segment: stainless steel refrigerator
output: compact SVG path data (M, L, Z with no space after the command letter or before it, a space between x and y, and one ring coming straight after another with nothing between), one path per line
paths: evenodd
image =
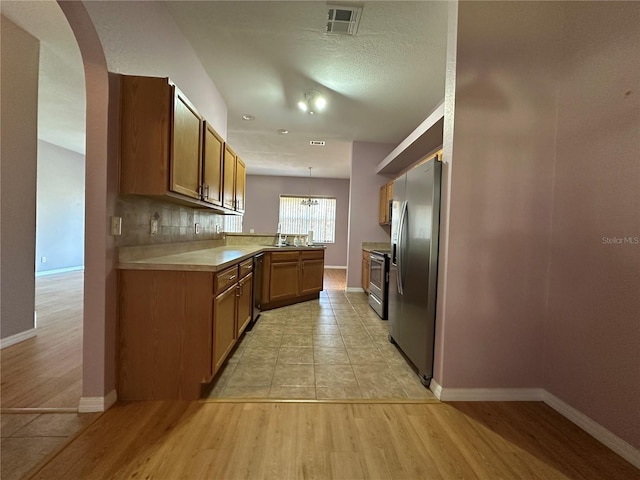
M415 167L396 180L393 185L391 255L388 316L389 325L389 340L397 345L416 368L423 384L428 387L433 374L433 366L437 285L438 249L442 164L434 158Z

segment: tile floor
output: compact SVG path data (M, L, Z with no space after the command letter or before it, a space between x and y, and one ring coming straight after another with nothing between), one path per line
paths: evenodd
M206 394L210 398L308 399L329 400L358 399L385 400L435 400L434 395L421 384L416 374L394 345L389 344L387 322L380 319L369 306L364 293L330 290L321 292L320 299L268 311L262 313L253 330L245 334Z

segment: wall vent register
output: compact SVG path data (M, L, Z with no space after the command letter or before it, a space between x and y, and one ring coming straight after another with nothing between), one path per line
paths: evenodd
M330 6L327 19L326 32L331 34L348 35L356 35L362 11L362 8L358 7Z

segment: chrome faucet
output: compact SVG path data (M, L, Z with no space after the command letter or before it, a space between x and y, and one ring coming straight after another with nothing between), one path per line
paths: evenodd
M281 225L282 224L278 223L277 232L278 235L277 246L283 246L284 242L281 232Z

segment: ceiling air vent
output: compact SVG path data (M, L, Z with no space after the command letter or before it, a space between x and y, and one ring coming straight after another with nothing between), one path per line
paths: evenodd
M310 145L313 146L325 146L325 141L312 141L314 140L310 141Z
M362 7L353 7L335 6L329 6L327 24L326 29L327 33L346 35L355 35L358 27L362 11Z

